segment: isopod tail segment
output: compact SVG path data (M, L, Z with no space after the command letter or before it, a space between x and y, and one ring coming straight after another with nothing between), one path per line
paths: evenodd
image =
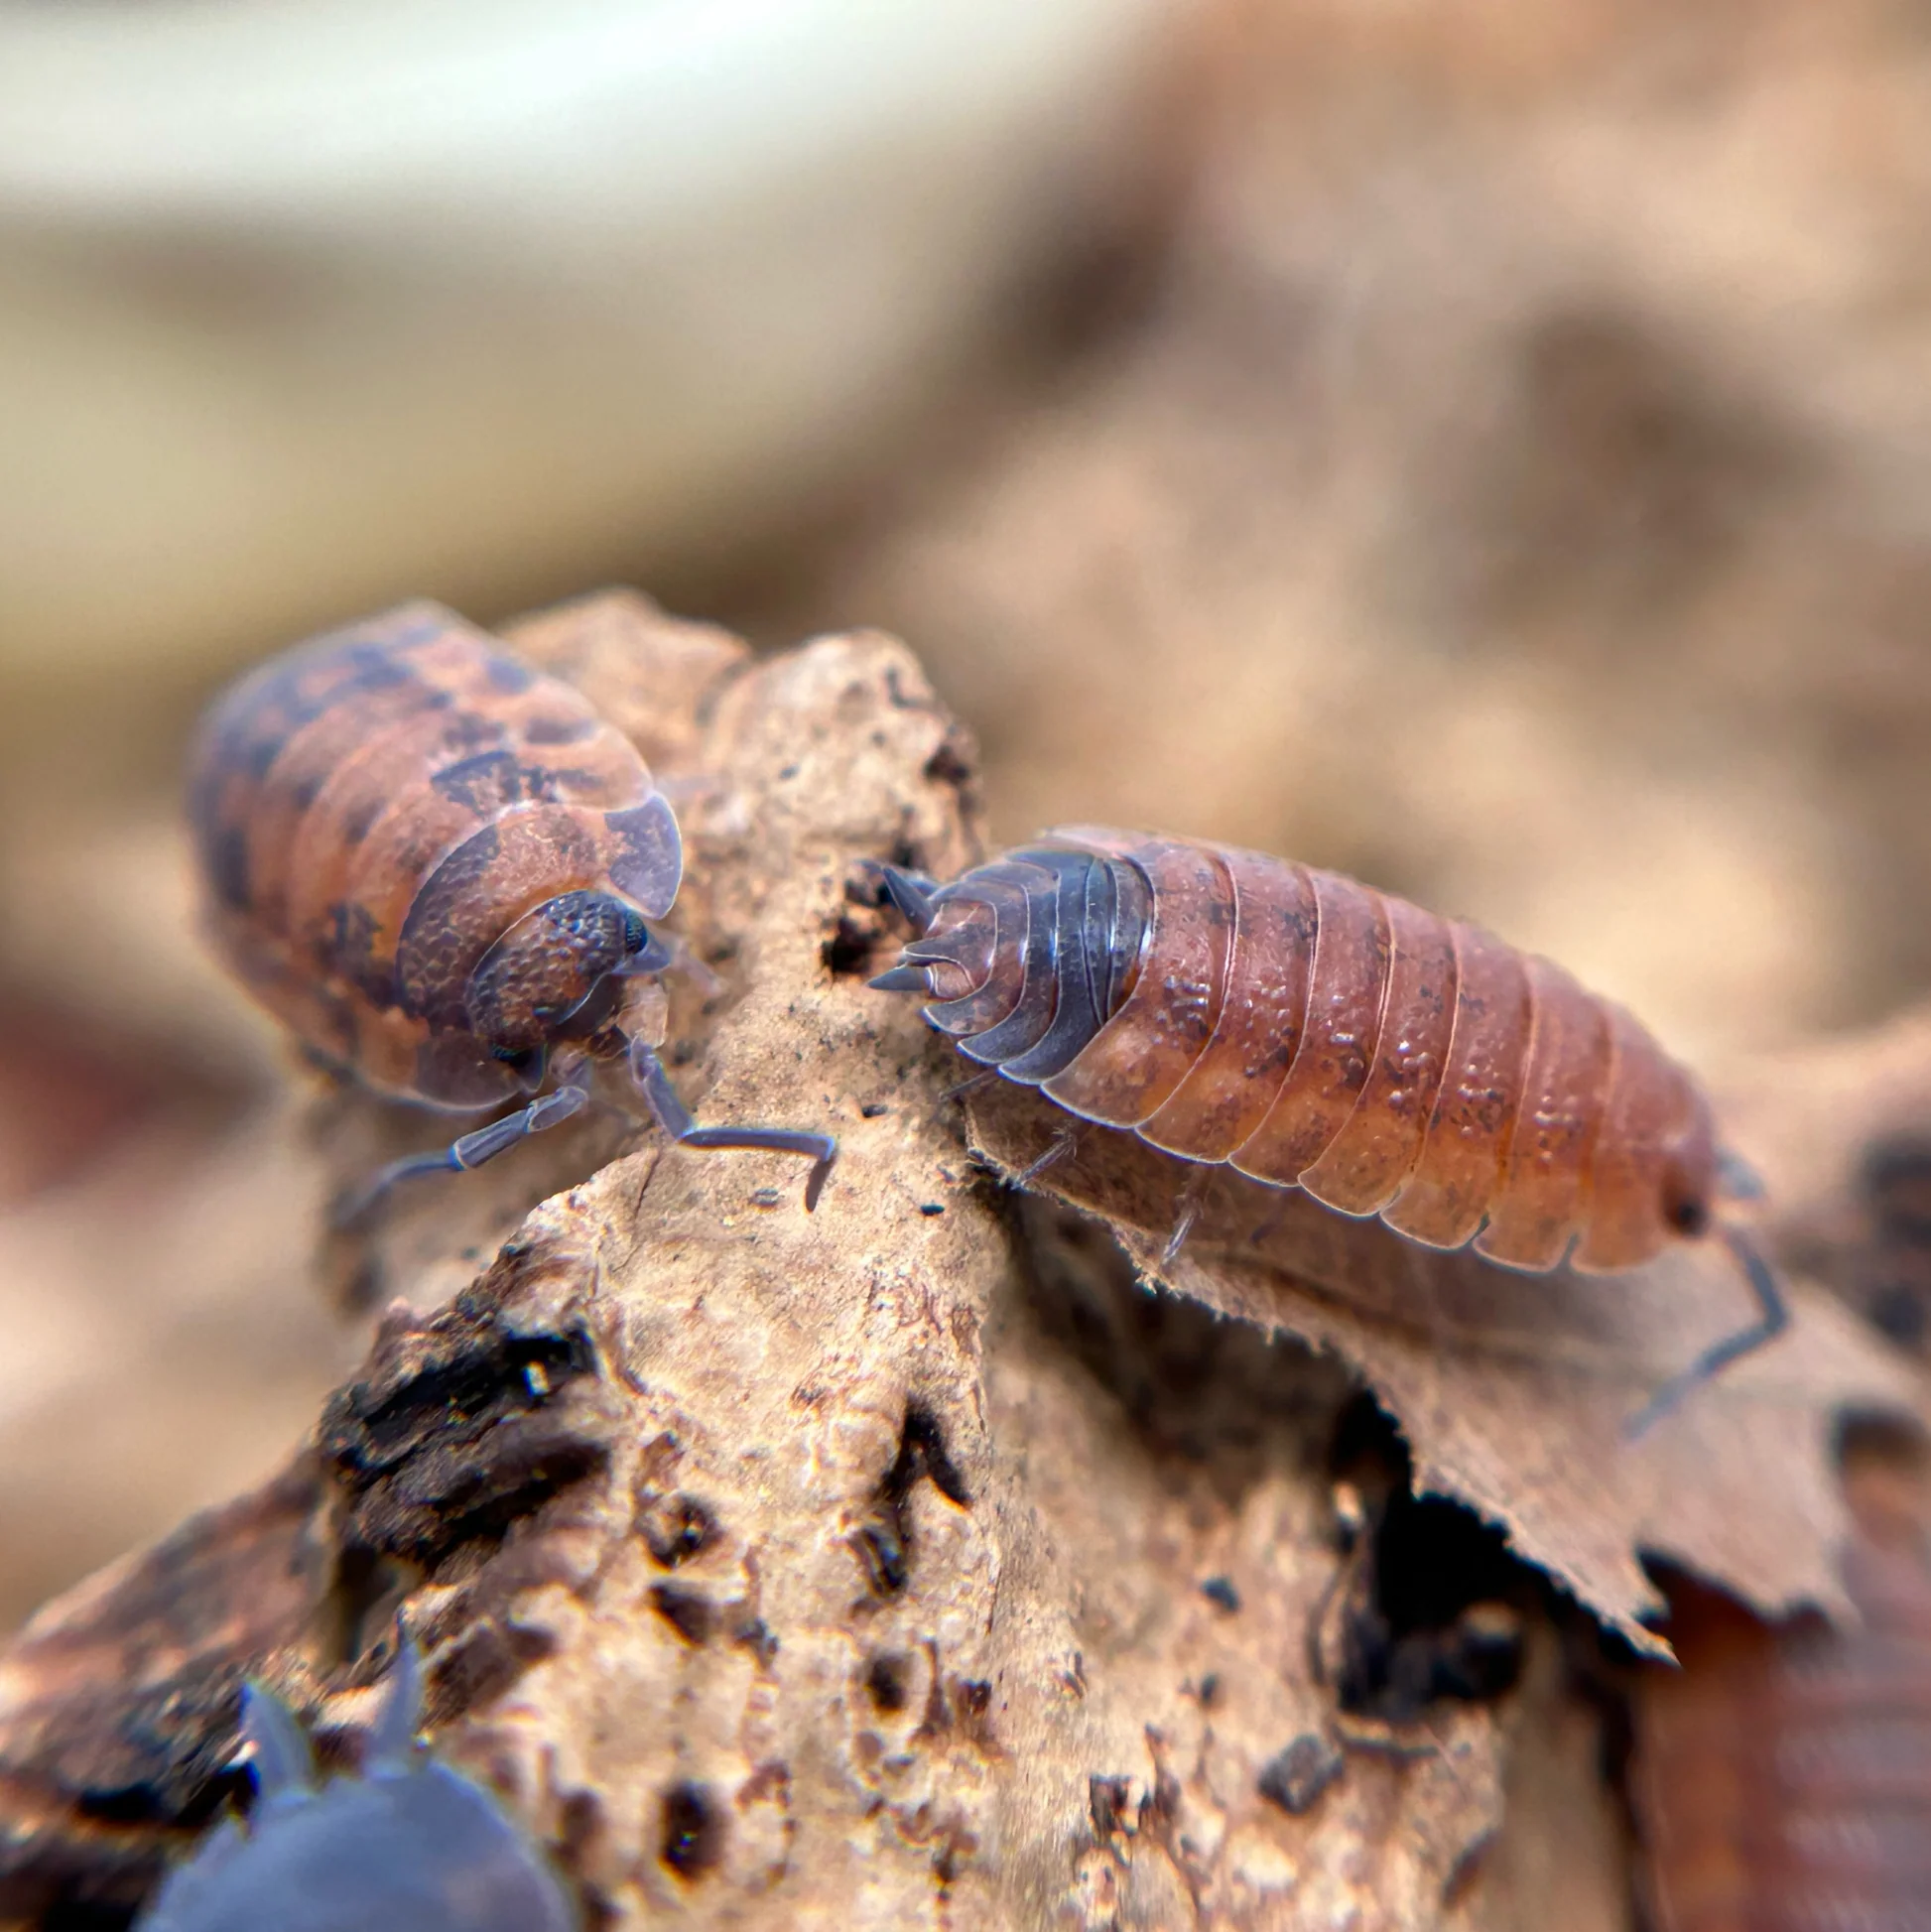
M1628 1422L1628 1435L1645 1432L1702 1383L1784 1332L1790 1317L1778 1279L1748 1232L1718 1215L1718 1201L1745 1194L1743 1170L1718 1153L1709 1105L1694 1082L1624 1010L1587 991L1558 966L1352 880L1266 855L1170 837L1077 826L941 882L895 866L875 867L887 897L915 930L897 965L870 982L879 990L923 994L925 1019L973 1063L1039 1092L1078 1118L1132 1132L1154 1148L1207 1170L1220 1165L1354 1218L1376 1217L1404 1239L1533 1273L1626 1274L1682 1240L1713 1234L1727 1247L1756 1305L1756 1317L1668 1379ZM1184 1189L1172 1255L1199 1208Z

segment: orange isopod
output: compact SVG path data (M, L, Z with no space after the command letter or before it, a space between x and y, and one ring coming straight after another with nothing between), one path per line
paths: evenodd
M669 912L683 876L677 819L634 746L574 688L521 662L498 641L438 605L419 601L290 649L232 685L205 717L191 764L190 811L212 942L224 962L318 1061L384 1094L448 1111L476 1112L527 1102L439 1152L393 1163L337 1212L351 1220L400 1179L472 1168L584 1107L594 1063L622 1058L659 1125L688 1146L773 1149L813 1160L805 1205L813 1206L837 1150L828 1135L769 1127L697 1127L652 1048L624 1028L627 991L673 958L647 924Z
M1760 1307L1759 1319L1710 1350L1652 1399L1636 1426L1658 1415L1689 1386L1780 1332L1788 1317L1774 1277L1745 1236L1713 1216L1722 1168L1708 1105L1696 1084L1621 1007L1587 991L1559 966L1344 876L1245 850L1173 837L1076 826L943 883L884 867L886 890L919 933L874 987L927 994L926 1019L970 1058L1086 1119L1132 1131L1152 1146L1192 1162L1221 1164L1441 1249L1465 1246L1515 1269L1619 1273L1714 1227L1737 1253Z

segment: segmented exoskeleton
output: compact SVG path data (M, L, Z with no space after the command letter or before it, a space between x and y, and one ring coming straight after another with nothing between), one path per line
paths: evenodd
M250 1684L242 1703L242 1739L251 1749L257 1798L246 1824L229 1818L207 1835L192 1859L169 1874L135 1927L141 1932L358 1932L379 1926L421 1932L573 1932L579 1916L543 1854L490 1791L420 1749L421 1665L412 1642L404 1642L359 1776L320 1780L311 1745L295 1716L271 1693Z
M765 1127L697 1127L651 1046L624 1026L630 986L670 965L671 951L647 926L670 911L682 877L677 820L635 747L573 687L539 673L444 607L420 601L294 648L238 681L208 712L192 761L191 814L213 942L223 961L319 1061L389 1095L450 1111L482 1111L522 1097L529 1103L436 1153L392 1164L340 1212L351 1219L397 1181L419 1173L471 1169L585 1105L592 1063L623 1057L660 1126L692 1147L776 1149L813 1159L805 1205L813 1206L837 1151L828 1135Z
M944 885L885 867L890 896L920 932L875 987L927 994L925 1017L966 1055L1086 1119L1128 1130L1164 1152L1305 1192L1341 1214L1378 1217L1401 1236L1437 1248L1465 1246L1516 1269L1621 1272L1713 1227L1721 1168L1708 1105L1694 1082L1621 1007L1586 991L1559 966L1343 876L1244 850L1187 839L1086 827L1063 829ZM1787 1312L1769 1269L1738 1228L1717 1227L1737 1252L1760 1305L1760 1320L1711 1350L1656 1397L1645 1417L1782 1328Z

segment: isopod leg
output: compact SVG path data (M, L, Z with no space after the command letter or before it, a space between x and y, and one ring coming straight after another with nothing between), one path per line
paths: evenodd
M1197 1165L1191 1168L1177 1196L1174 1224L1160 1258L1161 1267L1170 1267L1178 1258L1201 1214L1211 1169Z
M814 1209L837 1156L837 1141L830 1135L808 1131L756 1126L699 1127L677 1093L655 1051L640 1041L631 1041L629 1055L630 1072L660 1128L682 1145L712 1150L739 1149L780 1151L810 1158L814 1164L806 1184L804 1203L807 1213Z
M984 1068L966 1079L946 1089L939 1097L942 1105L961 1100L987 1090L1001 1079L1001 1074L997 1068Z
M586 1062L563 1085L518 1111L464 1135L442 1151L403 1158L384 1167L336 1204L329 1219L337 1228L346 1228L363 1220L393 1187L406 1180L439 1173L468 1171L500 1155L533 1134L555 1126L581 1110L588 1100L589 1068Z
M1669 1379L1624 1425L1625 1439L1633 1440L1674 1409L1685 1396L1727 1366L1770 1342L1789 1326L1789 1308L1770 1264L1745 1230L1725 1224L1717 1229L1736 1258L1760 1308L1758 1319L1709 1348L1683 1370Z
M1066 1126L1059 1129L1045 1150L1026 1167L1013 1177L1013 1186L1025 1189L1047 1170L1078 1152L1080 1137L1079 1128L1072 1126Z

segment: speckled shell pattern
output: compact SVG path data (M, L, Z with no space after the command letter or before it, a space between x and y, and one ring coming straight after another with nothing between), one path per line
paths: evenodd
M532 908L570 890L610 891L650 919L669 911L682 876L676 818L634 747L570 685L535 672L487 634L435 603L414 602L287 651L232 686L205 718L192 762L190 808L212 940L222 959L319 1059L385 1093L452 1110L484 1109L529 1091L529 1080L473 1038L463 998L472 969L494 942Z
M903 956L930 972L928 1020L973 1058L1091 1120L1132 1130L1151 1145L1190 1161L1226 1164L1261 1183L1298 1187L1344 1215L1371 1217L1428 1247L1465 1246L1517 1269L1615 1272L1644 1263L1681 1235L1669 1205L1708 1202L1716 1168L1711 1116L1697 1086L1623 1009L1585 990L1557 966L1338 874L1231 847L1101 828L1063 828L937 890L928 930Z

